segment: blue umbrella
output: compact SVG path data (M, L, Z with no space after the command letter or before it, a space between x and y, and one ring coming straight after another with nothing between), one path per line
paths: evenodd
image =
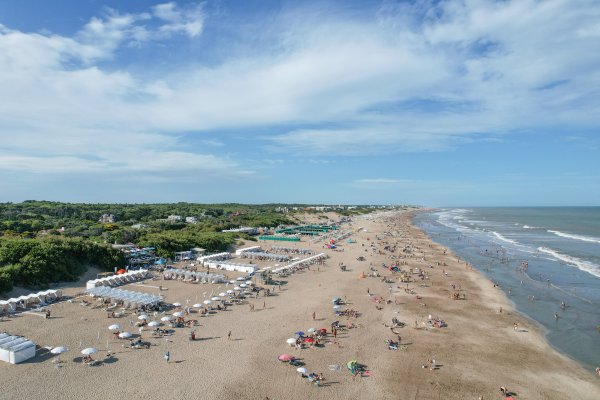
M299 332L295 332L296 335L301 336L301 337L305 335L305 333L301 331L297 331Z

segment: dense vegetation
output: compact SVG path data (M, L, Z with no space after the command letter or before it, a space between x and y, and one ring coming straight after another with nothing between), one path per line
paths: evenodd
M293 205L271 204L265 205L176 203L172 204L81 204L41 201L25 201L21 203L0 203L0 292L8 290L15 284L33 287L42 287L52 282L77 279L85 270L87 265L94 265L109 271L126 263L122 253L112 248L111 244L133 243L141 247L154 247L158 256L167 258L172 257L174 252L188 250L194 247L201 247L210 252L227 250L239 238L254 239L244 234L224 233L220 231L241 226L269 228L296 223L293 213L286 214L279 212L281 207L292 209ZM366 207L342 211L343 215L351 215L372 211ZM303 212L309 211L303 205L295 205ZM186 222L186 217L193 217L193 221ZM173 215L182 217L169 219ZM111 217L102 220L103 215Z
M0 292L11 290L14 284L30 287L44 287L49 283L59 281L70 281L75 280L85 271L88 264L108 269L115 265L123 265L124 257L122 252L112 249L109 245L96 243L80 239L60 238L30 239L0 238Z

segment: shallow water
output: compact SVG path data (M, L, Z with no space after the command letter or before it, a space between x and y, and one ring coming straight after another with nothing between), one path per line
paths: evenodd
M447 209L418 213L413 222L421 228L435 241L448 247L456 254L473 265L491 279L500 285L519 311L541 324L546 330L547 339L555 348L578 361L586 368L592 370L600 364L600 299L600 208L493 208ZM525 271L522 266L525 261L529 265ZM561 302L565 302L566 307L561 309Z

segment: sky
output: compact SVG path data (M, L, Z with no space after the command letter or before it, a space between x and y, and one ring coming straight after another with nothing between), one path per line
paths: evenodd
M434 206L600 205L600 1L560 0L285 1L254 0L193 2L64 0L4 0L0 2L0 202L32 199L77 202L201 202L360 204L408 204Z

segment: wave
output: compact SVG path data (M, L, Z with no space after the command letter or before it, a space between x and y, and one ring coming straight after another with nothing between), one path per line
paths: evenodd
M571 234L562 232L560 231L548 230L547 232L551 233L557 236L558 236L575 240L596 243L600 244L600 239L592 237L580 235Z
M494 231L490 232L497 238L502 241L513 244L517 245L518 243L517 241L510 239L509 239Z
M576 266L580 270L587 272L597 277L600 277L600 266L588 261L582 260L578 258L560 253L554 250L544 247L538 247L538 251L542 253L548 254L555 258L568 264Z

